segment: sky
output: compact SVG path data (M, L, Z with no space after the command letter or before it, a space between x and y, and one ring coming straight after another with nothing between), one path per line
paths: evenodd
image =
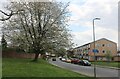
M100 20L95 20L95 33L96 37L95 35L96 40L103 38L105 38L115 42L118 43L118 2L119 0L62 0L63 1L61 2L68 2L70 1L70 4L68 8L71 13L70 20L68 23L69 25L68 29L72 31L69 32L72 34L73 42L75 45L75 47L80 46L93 41L93 23L92 23L94 18L100 18ZM0 5L0 9L6 0L0 2L1 5ZM56 1L61 1L59 0Z
M96 18L100 18L100 20L95 20L95 33L96 37L95 35L96 40L103 38L105 38L115 42L118 43L118 1L120 0L73 0L75 1L71 1L70 6L68 7L71 12L72 12L71 21L68 23L70 24L69 28L72 30L71 33L73 37L73 42L74 42L76 46L80 46L93 41L93 19Z

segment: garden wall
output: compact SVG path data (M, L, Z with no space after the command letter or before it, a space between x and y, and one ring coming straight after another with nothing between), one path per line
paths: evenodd
M2 52L2 57L13 58L34 58L34 54L32 53L23 53L11 52Z

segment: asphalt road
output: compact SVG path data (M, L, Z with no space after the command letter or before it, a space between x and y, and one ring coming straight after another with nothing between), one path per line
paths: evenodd
M50 61L48 62L59 67L71 70L78 73L93 77L94 75L94 67L92 66L83 66L75 64L74 64L63 62L58 59L57 60L57 61L48 60ZM118 77L119 76L118 72L120 72L120 69L119 71L115 69L106 68L96 67L96 77Z

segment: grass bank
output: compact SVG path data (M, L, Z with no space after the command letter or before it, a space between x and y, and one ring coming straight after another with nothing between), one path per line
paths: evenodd
M30 62L30 59L17 59L13 58L15 59L9 58L3 58L2 67L2 76L5 77L82 77L84 76L77 73L64 69L54 66L48 63L47 61L41 59L40 58L38 62Z
M104 66L115 67L120 68L120 62L106 62L99 61L95 62L92 62L92 64L96 63L94 64Z

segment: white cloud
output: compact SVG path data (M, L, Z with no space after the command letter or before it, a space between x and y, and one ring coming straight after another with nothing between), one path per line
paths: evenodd
M90 29L89 31L79 32L72 32L74 40L73 38L73 42L79 46L84 44L87 43L91 42L92 40L92 31Z
M71 16L71 20L74 20L69 23L74 24L75 24L81 27L81 26L86 28L86 30L78 32L73 32L71 33L75 36L73 36L74 42L75 43L78 45L82 45L84 44L92 41L92 21L95 17L99 17L102 19L99 21L95 21L96 38L97 39L103 38L107 38L115 42L118 42L118 22L117 24L118 20L118 0L84 0L84 4L80 5L77 3L80 3L80 0L75 0L76 2L70 5L69 9L72 13L73 16Z
M97 27L95 33L96 31L96 38L98 39L103 38L107 38L117 43L118 43L118 31L114 30L115 29L107 28L108 29L101 27Z
M106 38L117 43L118 43L118 32L114 30L107 28L109 29L101 28L103 27L98 27L97 29L96 27L95 34L96 40L103 38ZM73 42L79 46L93 41L93 34L92 30L86 30L88 31L80 32L72 32L73 37L73 39L74 37Z
M83 5L81 5L71 4L69 8L70 10L70 11L75 15L71 17L71 19L78 20L78 19L81 20L91 20L95 17L100 17L104 19L105 18L111 18L111 20L117 17L117 13L116 15L117 11L117 1L115 0L109 1L111 0L105 0L103 1L99 0L95 0L89 1L91 0L86 0L86 3ZM114 13L114 16L110 16L110 15ZM78 18L73 18L76 16Z

